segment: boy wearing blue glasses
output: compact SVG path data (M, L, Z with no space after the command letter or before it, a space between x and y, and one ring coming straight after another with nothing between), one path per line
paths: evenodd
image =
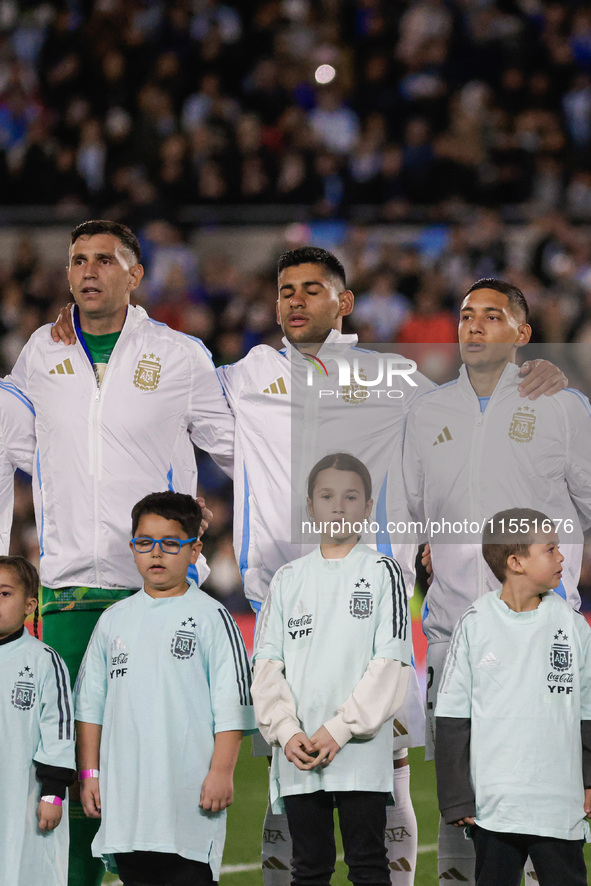
M188 495L166 492L149 494L133 507L131 549L145 588L109 608L101 616L90 641L75 687L79 776L82 783L81 798L86 815L102 821L92 847L93 855L102 857L108 870L117 871L124 885L157 884L208 886L218 880L225 834L225 810L233 799L233 773L243 733L254 732L248 659L238 627L226 609L205 594L186 575L202 548L197 536L201 520L201 507Z

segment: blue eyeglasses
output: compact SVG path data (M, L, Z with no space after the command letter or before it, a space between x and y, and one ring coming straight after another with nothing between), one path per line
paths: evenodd
M194 543L198 538L195 537L184 540L176 538L168 537L157 539L145 536L137 537L130 539L134 550L138 553L147 553L151 552L156 544L160 545L161 552L169 554L178 554L183 546Z

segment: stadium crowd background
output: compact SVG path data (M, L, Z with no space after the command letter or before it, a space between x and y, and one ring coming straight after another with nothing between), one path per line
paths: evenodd
M140 237L147 273L136 299L156 318L204 340L218 364L238 360L256 343L280 343L275 318L275 260L282 249L313 242L334 250L344 263L357 300L352 326L366 342L455 342L455 311L467 286L481 276L500 276L522 287L531 305L535 342L585 344L591 340L591 3L532 0L240 0L219 3L212 0L72 0L68 3L0 0L0 217L5 227L0 242L0 372L8 372L31 331L55 317L69 297L64 271L68 228L89 217L107 217L129 224ZM210 462L202 459L201 484L215 516L205 546L213 570L208 589L237 611L245 607L231 545L231 487ZM28 486L19 477L12 549L35 560L38 556ZM236 249L245 230L274 224L268 246L255 250ZM62 248L57 258L44 233L54 225L63 226ZM591 593L591 563L585 564L582 585Z

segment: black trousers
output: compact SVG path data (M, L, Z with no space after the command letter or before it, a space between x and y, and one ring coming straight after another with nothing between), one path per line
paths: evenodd
M184 858L178 854L147 851L139 851L126 853L116 853L115 856L120 878L124 886L218 886L212 876L211 870L208 864Z
M292 871L292 886L327 886L334 871L336 856L333 810L337 807L346 863L349 869L348 879L357 886L389 886L390 880L385 843L386 805L387 793L353 791L330 793L321 791L308 794L283 797L293 846Z
M540 886L587 886L586 868L583 853L584 840L568 840L524 834L514 834L488 831L478 826L473 826L472 831L476 855L475 873L476 877L476 886L520 886L524 863L529 855L534 866Z

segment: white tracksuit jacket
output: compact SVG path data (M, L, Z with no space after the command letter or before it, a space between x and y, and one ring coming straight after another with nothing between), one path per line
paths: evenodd
M14 491L14 470L18 468L32 475L35 446L34 423L34 407L13 385L0 380L0 556L8 554L13 513Z
M141 307L129 307L122 331L107 366L102 383L98 388L90 356L79 337L74 347L52 341L48 325L34 332L15 364L10 380L30 399L35 409L36 450L33 487L41 552L40 570L42 583L52 589L76 585L109 589L138 587L140 580L127 544L131 533L131 507L147 493L169 489L196 495L197 473L192 442L211 453L226 472L231 473L234 431L234 421L209 354L201 342L150 319Z
M235 555L242 573L246 597L257 607L265 599L273 575L282 566L312 549L296 534L301 520L305 520L306 480L311 468L326 453L342 451L355 455L366 464L372 476L374 509L371 519L376 519L384 531L362 538L401 563L409 594L414 586L414 545L393 546L386 530L386 491L390 500L387 519L407 519L401 472L401 457L404 428L409 408L419 394L432 390L434 384L416 371L412 374L416 388L401 381L394 386L402 391L400 398L388 398L381 384L382 396L361 400L339 387L336 363L330 359L331 352L357 360L367 379L376 379L376 362L381 354L356 348L357 336L332 331L316 356L328 369L328 377L319 376L313 366L314 386L306 387L308 361L284 338L285 348L279 351L264 345L255 347L241 361L217 370L236 419L234 534ZM340 395L319 397L319 389L338 391ZM310 536L305 541L317 546L319 538Z
M518 395L518 366L508 363L483 413L464 365L458 379L421 397L410 410L404 444L403 470L409 508L417 521L481 521L511 507L529 507L564 522L557 527L561 550L565 557L562 582L564 594L575 609L581 604L577 588L582 556L582 530L591 525L591 408L587 398L571 388L552 396L530 401ZM457 620L471 602L499 585L482 556L479 534L448 534L444 537L430 528L425 534L431 545L434 579L427 596L424 611L424 629L430 643L448 641ZM564 519L573 520L574 532L565 531Z

